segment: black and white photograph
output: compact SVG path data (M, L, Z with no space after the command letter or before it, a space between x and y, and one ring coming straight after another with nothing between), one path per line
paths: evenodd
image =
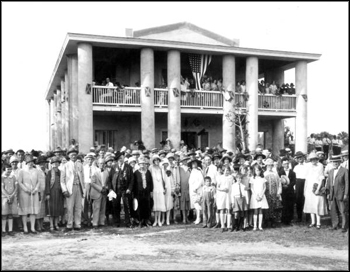
M325 270L349 271L349 167L348 163L349 119L349 2L186 2L23 2L1 1L1 189L2 211L1 267L3 271L18 270Z

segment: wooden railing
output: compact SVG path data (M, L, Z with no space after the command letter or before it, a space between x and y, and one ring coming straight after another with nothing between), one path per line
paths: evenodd
M94 105L105 105L128 106L141 106L140 101L140 95L141 87L126 87L122 89L119 89L115 87L97 86L93 86L93 95L92 97ZM224 98L221 92L209 91L199 91L190 91L180 94L180 103L182 108L217 109L215 108L222 109ZM296 110L296 95L289 95L277 96L270 94L263 95L259 94L258 99L258 108L262 110ZM168 89L154 88L154 107L168 107ZM246 109L247 103L246 99L242 93L235 93L235 103L239 102L239 106Z

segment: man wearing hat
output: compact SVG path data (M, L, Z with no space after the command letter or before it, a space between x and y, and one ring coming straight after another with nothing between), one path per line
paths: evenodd
M189 159L186 155L182 154L179 159L180 163L181 163L179 168L180 180L181 197L180 198L180 209L182 212L183 223L185 224L189 221L187 220L189 209L190 211L190 205L189 184L190 170L187 164L187 163Z
M8 150L4 152L5 156L5 163L6 161L9 165L10 158L13 154L14 156L14 151L11 149Z
M348 170L349 170L348 157L348 150L343 150L341 153L342 158L343 162L342 162L341 166Z
M282 158L282 166L283 168L278 173L281 178L286 177L282 182L282 204L283 208L282 209L282 213L281 222L287 225L291 225L291 221L293 220L294 212L294 205L295 199L294 186L296 183L296 175L292 169L289 169L289 162L288 158Z
M82 200L84 196L85 187L84 180L84 172L83 167L81 163L77 163L77 158L78 150L74 148L70 148L67 153L70 159L62 168L61 173L61 183L62 191L67 200L67 209L68 219L67 226L65 231L71 231L73 228L73 220L74 222L74 230L81 230L81 220L82 204Z
M91 226L91 214L92 216L91 207L92 202L91 204L90 194L91 188L90 186L91 182L91 178L97 170L98 169L94 163L95 159L95 154L91 152L86 155L84 159L87 163L83 166L84 172L84 181L85 189L83 207L82 220L82 224L89 226ZM89 209L90 211L90 217L89 214Z
M297 151L295 155L295 159L296 159L298 163L294 168L293 170L296 176L295 191L295 200L298 219L297 222L301 222L302 221L302 217L304 202L305 201L304 192L305 181L307 166L306 167L304 160L305 160L305 156L301 151Z
M109 191L113 190L117 194L117 198L112 200L113 208L113 215L116 226L119 228L120 224L121 198L123 202L124 211L125 215L125 223L126 227L132 227L130 220L131 204L132 203L131 194L133 190L134 184L134 177L132 168L127 164L125 163L124 156L124 152L116 151L115 159L117 162L116 168L111 172L107 182Z
M328 195L327 197L331 202L331 217L332 225L333 229L337 229L339 222L338 214L340 214L342 218L342 232L346 232L348 227L348 213L349 205L348 201L349 197L349 189L348 170L341 166L340 165L341 160L340 156L332 156L331 160L333 164L334 168L330 172L327 181L326 187Z

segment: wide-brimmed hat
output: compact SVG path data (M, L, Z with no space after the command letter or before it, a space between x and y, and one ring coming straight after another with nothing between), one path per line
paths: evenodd
M331 156L330 161L333 162L337 162L341 161L341 155L333 155L335 156Z
M110 162L108 161L113 161L114 160L114 156L106 156L105 159L105 163Z
M39 156L36 160L36 164L47 163L48 161L46 156Z
M131 156L132 155L141 155L139 150L132 150Z
M180 163L181 162L185 160L187 160L187 162L190 158L187 156L183 154L182 154L179 159Z
M221 160L223 163L225 159L227 159L231 162L232 162L232 158L227 154L225 154L221 159Z
M260 156L262 156L263 159L266 159L266 156L264 154L260 153L256 153L254 157L254 161L255 160Z
M265 160L264 164L267 165L273 165L274 163L274 161L270 158L269 158Z
M61 159L57 156L55 156L51 158L50 163L52 164L56 162L60 163L61 161Z
M89 152L85 157L85 159L90 158L95 159L95 153Z
M164 150L160 150L158 153L159 156L163 154L165 154L166 156L167 152Z
M244 154L240 153L238 154L237 154L234 160L234 163L238 163L241 158L245 159L246 161L246 156Z
M171 158L175 159L174 155L175 154L171 152L167 154L166 157L167 159Z
M21 153L25 153L24 150L20 149L16 151L16 154L20 152Z
M161 160L161 165L165 164L166 163L170 165L170 163L168 159L166 158L165 158Z
M196 153L194 149L192 149L188 151L187 156L196 155Z
M13 162L19 162L19 160L17 156L16 155L12 155L10 158L10 164Z
M161 161L161 158L157 155L155 155L157 154L153 155L151 159L151 163L154 164L154 160L159 159L157 160Z
M55 153L61 153L62 151L61 147L57 146L59 147L55 147L57 148L52 152Z
M96 151L95 147L90 147L89 151L95 153Z
M311 152L308 157L309 160L315 159L319 160L319 158L315 152Z
M76 148L72 147L68 149L67 154L68 156L70 153L74 153L78 154L79 152Z
M198 167L201 167L202 166L202 162L200 160L196 159L193 159L195 160L190 160L192 161L188 162L189 167L192 168L193 161L194 162L196 162Z
M117 160L122 156L124 155L124 152L117 151L114 153L115 159L116 160Z
M29 154L29 155L26 156L25 159L26 164L35 160L34 156L33 156Z
M216 152L215 151L212 155L213 159L217 158L216 157L220 159L222 158L220 157L222 157L220 153Z
M6 155L10 153L10 154L14 154L14 153L13 149L10 149L4 152L5 155L6 153Z
M297 153L296 151L295 158L297 158L304 157L305 155L303 152L299 151Z
M322 151L318 151L315 153L319 156L320 155L324 155L326 154Z
M127 163L128 161L128 165L129 164L133 162L135 162L136 164L137 160L133 157L129 157Z

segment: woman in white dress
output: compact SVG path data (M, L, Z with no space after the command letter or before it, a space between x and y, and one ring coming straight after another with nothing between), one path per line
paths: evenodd
M315 227L320 230L321 224L321 216L329 214L328 213L326 205L326 200L324 195L317 195L320 189L324 178L323 169L323 165L318 162L318 157L315 152L310 152L309 157L310 163L307 163L304 189L304 193L305 199L303 213L311 213L311 223L308 228ZM317 186L316 190L313 189L315 185ZM316 217L316 223L314 222Z
M192 160L190 164L192 168L189 180L189 184L190 204L190 208L196 210L196 217L195 224L199 224L201 221L200 217L201 203L202 191L204 183L204 178L201 170L198 169L199 160L195 159L196 160Z
M153 210L155 213L155 220L153 226L162 226L161 219L161 213L166 211L165 202L165 185L162 173L162 169L159 165L161 160L160 159L158 155L154 155L151 160L152 165L148 168L151 173L153 181L153 199L154 203L153 206Z
M253 217L254 225L253 231L257 231L257 226L258 214L259 216L259 230L263 231L262 227L262 223L263 217L262 209L267 209L269 208L267 200L265 195L266 185L267 180L263 177L263 170L260 165L255 165L254 168L254 173L249 182L251 185L251 189L252 193L250 201L250 209L254 209L254 213Z
M227 163L223 168L224 172L224 174L219 177L217 181L216 196L216 202L217 210L220 211L220 221L222 232L227 231L230 226L231 220L231 212L230 214L231 203L230 194L234 180L231 169ZM227 228L225 228L225 216L227 213Z
M165 187L165 200L166 220L166 224L170 226L170 212L172 208L173 210L173 199L172 195L174 194L175 186L174 179L171 171L169 168L170 163L169 163L168 159L164 158L161 162L162 173L164 181ZM163 214L162 220L162 224L164 224L165 220L165 213L161 213Z

